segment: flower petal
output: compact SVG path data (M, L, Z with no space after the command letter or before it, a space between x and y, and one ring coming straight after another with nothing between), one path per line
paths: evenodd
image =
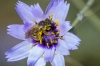
M79 48L76 47L79 46L81 40L75 35L69 32L67 32L63 37L66 43L66 44L70 46L70 50L74 50Z
M5 51L5 55L8 55L7 58L19 55L20 54L30 50L32 45L32 44L26 41L24 41L20 43L12 48L6 52Z
M18 39L25 40L25 34L24 29L24 25L14 24L7 26L9 28L7 30L9 31L6 33Z
M31 51L26 51L26 52L18 54L12 57L11 57L7 60L8 62L21 60L27 57L28 57L28 56L30 52Z
M41 8L37 2L37 4L33 5L35 6L31 5L32 13L34 16L35 23L36 22L38 22L44 19L44 15L42 14L44 14Z
M57 29L61 30L60 31L60 36L62 36L68 32L72 27L70 23L70 21L65 21L67 22L64 22L60 24L59 25Z
M50 15L53 14L53 16L54 16L59 4L65 1L61 0L63 1L59 0L61 1L57 0L51 0L51 1L47 7L46 10L46 15Z
M69 55L70 53L69 52L69 48L65 42L66 41L64 41L60 39L58 39L58 44L56 48L57 49L56 52L57 50L60 54L65 55Z
M52 7L53 6L55 5L55 7L58 6L54 4L56 3L57 5L60 0L50 0L50 2L47 7L45 13L47 13Z
M18 14L22 20L30 23L33 23L34 17L33 19L34 16L32 14L31 7L24 3L20 1L18 1L17 5L16 3L16 8L15 8Z
M27 64L29 65L27 66L34 66L35 64L38 60L43 54L44 53L44 49L41 47L37 45L31 49L31 53L29 55Z
M46 62L51 61L52 61L54 55L55 49L55 47L53 47L49 49L47 48L45 49L44 58Z
M56 19L58 19L60 23L64 21L65 21L69 8L70 4L63 3L58 6L60 8L57 9L53 18Z
M24 31L26 32L34 26L34 23L24 22Z
M60 54L56 52L53 60L51 63L52 66L65 66L65 63L63 55Z
M36 62L34 66L45 66L46 64L45 60L43 59L45 58L40 57L38 61Z
M64 21L65 21L69 8L70 4L67 4L67 2L64 3L64 0L54 0L52 7L49 6L50 10L48 11L47 15L49 15L53 14L53 18L54 22L55 20L59 20L60 23Z

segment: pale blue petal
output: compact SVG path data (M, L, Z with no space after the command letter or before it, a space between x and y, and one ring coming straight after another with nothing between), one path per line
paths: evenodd
M53 6L54 0L50 0L50 2L47 7L45 11L45 13L47 13L49 9Z
M7 61L9 62L21 60L27 57L28 57L28 56L30 52L31 51L27 51L23 53L21 53L19 54L9 58Z
M8 55L8 57L13 57L11 56L17 55L21 53L23 53L29 50L30 50L30 49L32 45L32 44L27 41L24 41L20 43L13 47L9 50L6 52L5 51L5 55Z
M46 64L46 62L43 57L40 57L38 61L36 62L34 66L45 66Z
M75 35L69 32L68 32L63 36L64 40L69 47L70 45L70 50L74 50L79 48L76 46L79 46L81 40Z
M18 39L25 40L25 34L24 29L24 25L14 24L7 26L8 27L7 31L9 31L6 33Z
M51 0L50 1L50 2L47 7L45 13L47 13L52 7L53 6L54 8L54 4L55 6L56 7L59 3L59 2L63 0ZM56 3L56 5L55 4Z
M31 49L31 53L29 54L28 61L27 62L28 66L34 66L35 64L38 60L43 54L44 53L44 49L41 47L37 45L35 46Z
M56 52L53 60L51 63L52 66L65 66L65 61L63 55L60 54Z
M34 19L33 17L34 17L32 14L31 7L24 3L20 1L18 1L15 8L18 14L22 20L27 22L32 23Z
M47 15L49 15L53 14L53 20L56 21L54 20L59 20L60 23L64 21L65 21L69 8L70 4L67 4L67 2L64 3L64 0L60 0L56 2L53 2L53 5L49 11L48 11Z
M34 16L34 21L37 22L38 22L44 19L44 15L42 14L44 14L41 8L38 3L37 4L33 5L35 6L31 5L32 13L35 17Z
M49 49L47 48L45 49L44 58L46 62L51 61L52 61L53 57L54 57L55 47L50 48Z
M65 35L65 36L69 36L78 41L81 41L81 39L72 33L71 32L67 32Z
M24 22L24 31L26 32L34 26L34 23Z
M63 2L64 3L64 1L58 1L58 0L51 0L52 3L51 3L53 5L49 6L47 8L49 8L47 13L46 16L50 16L50 15L53 15L54 16L54 15L57 15L55 14L56 13L56 11L61 3ZM53 2L52 1L53 1Z
M58 39L58 44L56 48L56 52L57 50L60 54L65 55L69 55L70 54L69 49L69 45L68 47L64 40Z
M5 57L8 58L8 61L17 61L25 58L28 57L28 56L30 52L29 50L31 49L32 45L33 44L28 43L30 42L24 41L20 43L9 50L4 54L8 55Z
M60 24L59 25L57 29L60 30L60 36L62 36L66 34L72 27L70 23L70 21L66 21Z
M53 19L57 20L58 19L60 23L64 21L65 21L69 8L70 4L63 3L58 6L59 7L56 11L54 16Z

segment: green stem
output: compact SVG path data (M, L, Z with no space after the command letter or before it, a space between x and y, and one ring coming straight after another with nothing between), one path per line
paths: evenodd
M93 3L95 1L93 0L88 0L87 4L86 5L80 12L83 16L85 13ZM78 17L77 17L74 21L72 25L74 28L80 21Z

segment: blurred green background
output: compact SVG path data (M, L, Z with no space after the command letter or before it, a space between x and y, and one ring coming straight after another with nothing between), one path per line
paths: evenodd
M77 14L85 7L89 7L84 13L83 12L84 17L82 21L79 21L79 22L74 28L72 31L79 37L82 39L80 40L82 40L78 50L69 51L71 52L70 56L65 57L66 61L66 66L100 66L100 0L94 0L93 4L90 7L85 4L89 1L93 1L91 0L66 0L71 4L67 18L67 20L71 21L71 23L75 22L76 17L77 19ZM7 58L6 60L5 57L4 53L9 49L15 45L21 42L20 40L16 39L13 37L6 34L7 33L6 28L7 30L7 25L14 24L22 24L22 21L16 12L14 8L15 8L15 5L18 0L0 0L0 66L27 66L27 59L25 59L15 62L7 62ZM49 2L49 0L20 0L30 5L32 4L39 3L43 10L45 10L46 7ZM47 66L50 66L48 63Z

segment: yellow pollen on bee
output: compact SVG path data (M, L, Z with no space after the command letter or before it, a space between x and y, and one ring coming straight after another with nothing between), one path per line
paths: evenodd
M50 27L47 27L47 30L50 30Z
M41 30L39 31L38 32L38 39L40 40L40 44L42 44L42 30Z

